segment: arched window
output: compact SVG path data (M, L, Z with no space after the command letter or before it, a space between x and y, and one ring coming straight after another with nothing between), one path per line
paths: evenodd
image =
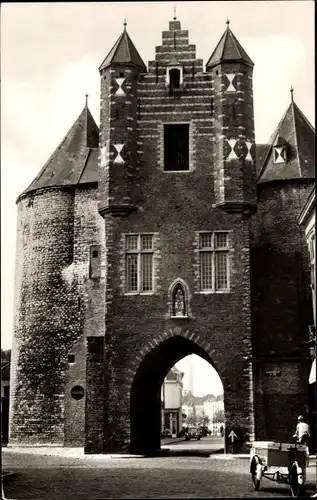
M177 318L185 318L189 316L189 293L188 288L185 282L179 278L170 285L169 290L169 313L170 317Z
M174 68L169 71L169 76L170 90L180 89L180 80L181 74L179 69Z
M169 90L170 93L181 90L183 85L183 67L180 65L171 65L166 67L166 85Z

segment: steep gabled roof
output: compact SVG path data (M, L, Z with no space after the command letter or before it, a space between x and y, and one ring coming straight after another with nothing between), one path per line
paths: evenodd
M256 144L256 170L257 176L258 176L262 168L263 163L270 148L269 144Z
M228 26L211 56L208 61L206 65L206 69L209 69L223 62L242 62L249 66L254 66L254 64L235 36L232 32L229 27L229 23L227 22Z
M297 179L304 178L315 178L315 130L301 111L292 99L291 103L271 137L269 141L269 148L259 174L258 183L270 182L277 180ZM273 158L273 148L275 141L279 138L285 139L287 146L287 159L286 163L274 163Z
M99 71L101 71L111 64L125 64L134 66L142 68L145 73L146 67L143 61L134 45L127 32L125 28L124 31L108 54L99 68Z
M59 145L33 181L29 186L19 197L36 190L47 187L60 186L68 186L90 182L98 182L97 170L98 166L99 136L99 129L86 105Z

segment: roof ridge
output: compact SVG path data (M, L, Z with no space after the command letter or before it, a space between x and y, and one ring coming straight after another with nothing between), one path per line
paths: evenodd
M91 148L87 146L87 151L86 156L84 160L80 175L79 176L77 182L75 183L76 185L79 184L82 177L84 171L86 167L88 160L89 157L91 152Z
M130 59L132 60L132 56L130 48L130 44L129 41L130 41L132 45L133 43L126 30L125 30L123 34L126 34L127 42L128 42L127 45Z
M296 107L300 114L314 133L315 133L315 128L313 126L301 110L298 105L294 102L294 106Z
M303 174L301 168L301 163L299 154L298 141L297 132L297 128L296 124L294 108L294 104L293 99L291 103L292 116L293 120L294 134L296 148L296 153L298 161L298 164L299 174L301 178Z
M223 43L221 53L220 59L221 61L224 55L225 46L228 30L226 30L220 40L218 44L219 45L223 38ZM217 46L216 46L211 56L212 59L213 54L216 52Z
M228 34L229 32L232 36L232 39L235 47L237 51L240 58L243 59L242 55L236 43L235 36L231 30L230 29L229 27Z
M112 57L113 58L115 57L118 51L118 49L122 40L123 40L124 35L126 32L124 29L123 33L122 33L117 41L117 45L113 54Z

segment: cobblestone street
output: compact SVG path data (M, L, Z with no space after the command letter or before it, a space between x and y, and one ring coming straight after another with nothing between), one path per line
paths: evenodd
M37 455L13 452L3 449L3 468L16 474L4 480L5 499L24 500L28 499L37 500L79 500L88 499L99 500L105 498L235 498L252 498L285 497L290 496L290 491L287 485L280 485L263 479L259 492L254 492L249 471L249 461L245 458L232 458L222 455L215 455L208 458L199 455L199 450L191 456L165 456L150 458L112 458L108 456L86 456L82 458ZM310 496L315 493L316 469L314 460L307 471L306 495Z

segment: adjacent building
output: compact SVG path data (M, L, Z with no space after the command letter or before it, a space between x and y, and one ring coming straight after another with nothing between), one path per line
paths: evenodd
M316 207L315 200L316 194L314 185L300 213L298 221L300 225L304 227L305 231L305 237L309 253L310 267L310 280L311 294L313 306L313 324L309 325L310 334L307 346L310 354L311 362L311 366L309 376L309 400L310 412L311 444L310 442L311 453L316 453L316 368L316 269L315 265L316 245L315 229Z
M183 385L182 381L184 374L174 366L168 373L164 380L162 387L162 431L168 431L172 437L177 437L182 427L182 397Z

